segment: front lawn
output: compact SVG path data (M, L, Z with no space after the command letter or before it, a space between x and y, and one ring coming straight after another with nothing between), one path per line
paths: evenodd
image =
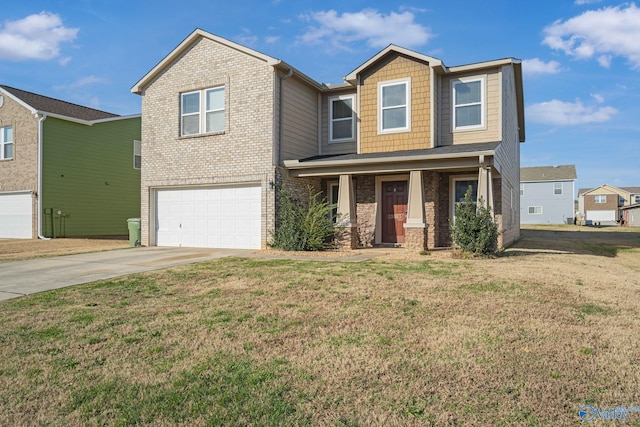
M492 259L463 260L425 256L417 260L377 260L355 263L230 258L49 292L0 303L0 425L187 425L264 426L324 425L339 426L374 425L573 425L581 423L577 412L583 404L603 408L640 405L640 285L640 245L608 254L529 253ZM640 413L629 413L626 425L640 425Z

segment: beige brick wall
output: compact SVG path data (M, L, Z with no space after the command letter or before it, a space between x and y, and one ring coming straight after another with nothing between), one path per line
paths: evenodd
M384 152L431 148L430 121L430 69L428 64L397 54L391 54L386 58L382 60L363 75L360 96L360 133L361 137L360 148L360 153ZM378 134L378 83L388 81L407 78L411 76L411 100L410 131L386 134Z
M0 160L0 192L21 191L28 191L37 192L37 153L38 131L38 120L26 108L7 96L4 96L4 103L0 110L0 127L13 126L14 148L14 158L9 160ZM32 229L33 238L37 238L37 200L34 196L32 211L33 222Z
M206 38L200 38L144 89L142 96L142 154L141 193L142 245L154 244L153 222L149 222L154 212L153 199L153 189L174 186L205 186L259 182L262 186L263 247L266 245L269 230L273 227L274 193L267 184L275 179L274 151L274 98L275 76L273 68L261 60L225 46ZM180 137L180 93L207 88L220 85L225 85L225 131L221 133L186 137Z

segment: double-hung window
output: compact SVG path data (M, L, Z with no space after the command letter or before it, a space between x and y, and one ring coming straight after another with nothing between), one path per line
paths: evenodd
M475 78L473 79L462 79L454 81L452 89L453 103L453 116L454 130L458 130L475 129L484 127L484 78Z
M133 168L139 170L141 169L141 141L135 140L133 142Z
M205 133L221 132L225 130L225 88L223 86L196 91L181 93L181 136L195 135Z
M556 182L558 183L554 183L554 195L562 195L563 193L563 187L561 182Z
M332 142L349 141L354 139L354 112L353 108L354 100L354 96L342 96L338 97L330 98L329 106L330 110L330 141Z
M596 200L594 200L596 204L605 204L606 202L606 195L595 195L594 198Z
M411 115L410 106L411 102L410 95L410 79L406 79L396 81L379 83L379 133L406 131L410 131L410 119Z
M0 160L12 159L14 155L13 128L12 126L0 127Z
M542 214L543 212L542 206L529 206L528 209L528 213L531 214Z

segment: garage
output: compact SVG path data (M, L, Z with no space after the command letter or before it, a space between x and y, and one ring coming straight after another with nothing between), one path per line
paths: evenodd
M199 187L185 188L160 189L156 190L156 246L167 246L245 249L260 249L262 232L261 221L261 188L258 184L250 186L236 186L203 188Z
M600 222L599 221L617 221L616 214L616 210L588 210L586 213L586 219L588 220Z
M0 238L24 238L28 239L32 238L32 192L0 193Z

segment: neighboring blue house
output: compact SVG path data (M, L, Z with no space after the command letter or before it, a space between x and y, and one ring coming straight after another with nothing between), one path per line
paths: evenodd
M575 192L575 181L577 177L576 170L574 165L528 167L520 169L520 194L521 224L565 224L568 220L573 221L575 214L574 196Z

